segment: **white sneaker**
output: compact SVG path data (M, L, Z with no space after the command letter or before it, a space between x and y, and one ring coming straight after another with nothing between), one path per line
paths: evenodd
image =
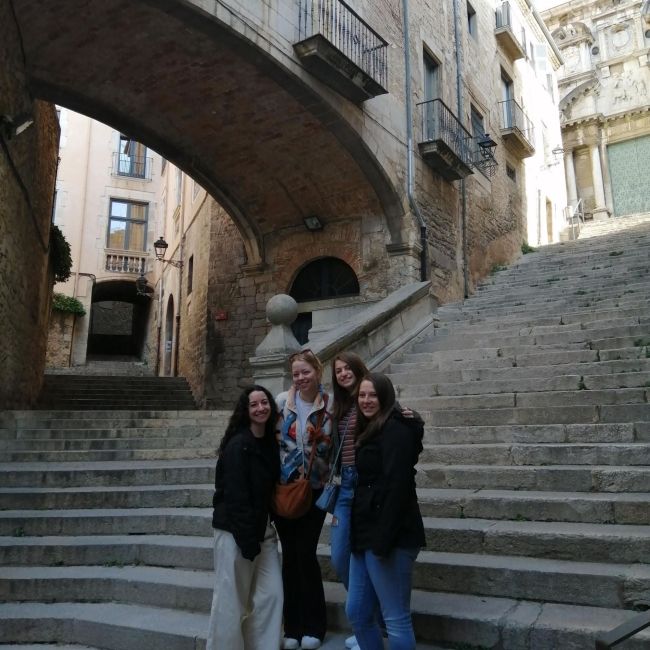
M321 640L315 637L309 636L303 636L301 640L300 646L302 650L317 650L321 645Z
M289 637L284 637L282 644L282 650L297 650L301 647L297 639Z
M355 645L358 649L358 643L357 645L356 637L353 635L345 639L345 645L346 649L351 650L355 650Z

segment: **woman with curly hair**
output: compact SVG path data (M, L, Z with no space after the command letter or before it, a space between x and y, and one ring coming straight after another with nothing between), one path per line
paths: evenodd
M215 477L215 491L213 499L214 555L215 583L206 650L267 650L280 647L283 609L282 582L276 531L270 521L270 505L272 493L280 475L279 451L275 435L278 412L273 396L266 388L257 385L246 388L239 397L220 445Z

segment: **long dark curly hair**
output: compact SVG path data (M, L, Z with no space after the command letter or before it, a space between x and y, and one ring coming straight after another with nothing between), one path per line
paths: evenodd
M269 390L262 386L258 385L253 385L245 388L239 396L219 447L218 453L221 454L232 437L239 431L250 426L249 407L249 397L252 392L259 391L264 393L268 397L270 408L270 416L266 423L264 435L264 439L274 438L275 434L278 417L278 413L277 406L273 397Z

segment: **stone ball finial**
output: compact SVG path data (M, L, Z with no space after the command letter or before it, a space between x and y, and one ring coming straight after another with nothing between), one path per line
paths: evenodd
M276 294L267 302L266 309L266 314L268 319L272 325L281 325L290 326L296 319L298 312L298 307L296 301L290 296L286 294Z

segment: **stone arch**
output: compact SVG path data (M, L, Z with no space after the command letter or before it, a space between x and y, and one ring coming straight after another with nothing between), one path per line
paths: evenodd
M266 51L266 44L188 2L177 0L137 0L128 4L117 0L28 0L15 6L25 48L26 67L32 94L103 121L155 150L203 185L227 210L244 238L248 266L265 262L264 239L270 231L297 225L307 214L318 214L326 220L384 214L392 243L400 243L404 208L398 191L361 134L362 123L341 99L338 106L317 87Z
M359 282L356 274L349 264L336 256L323 256L309 261L302 265L296 272L288 292L297 302L311 300L316 300L346 296L359 295Z

